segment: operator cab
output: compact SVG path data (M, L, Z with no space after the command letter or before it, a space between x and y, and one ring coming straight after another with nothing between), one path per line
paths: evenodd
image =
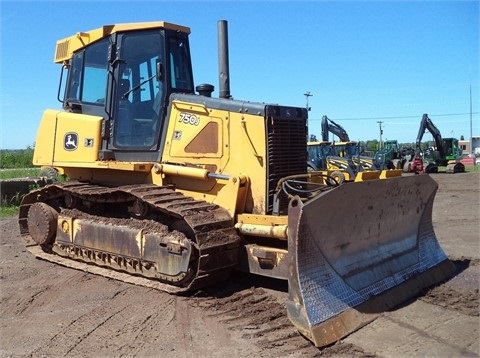
M308 158L307 167L308 170L324 170L328 167L326 162L327 158L336 155L332 147L331 142L322 141L320 142L308 142L307 145Z
M131 160L157 160L161 154L159 150L162 138L164 121L171 93L194 93L194 87L188 38L188 31L181 31L164 27L146 29L132 29L114 31L108 36L82 47L73 53L70 61L66 62L64 68L68 69L63 102L64 110L103 117L100 159Z
M359 156L359 148L356 142L340 142L339 144L337 141L334 145L335 155L339 156L340 157L352 158L355 156Z

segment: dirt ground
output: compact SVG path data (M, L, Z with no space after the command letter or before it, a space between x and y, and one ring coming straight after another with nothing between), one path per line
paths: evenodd
M378 319L331 347L318 349L297 333L286 316L285 302L288 286L283 282L262 279L239 273L234 275L228 283L201 291L189 296L175 296L144 287L139 287L52 264L35 258L26 251L20 238L16 218L0 219L0 357L195 357L431 357L480 357L479 341L480 229L480 172L455 174L431 174L439 185L433 213L434 228L439 242L458 269L454 277L399 308L381 315Z

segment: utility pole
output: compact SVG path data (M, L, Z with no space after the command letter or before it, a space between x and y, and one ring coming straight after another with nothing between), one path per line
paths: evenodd
M381 121L377 121L377 122L379 125L380 135L379 150L383 149L382 148L382 136L383 132L382 125L383 122Z
M307 112L311 110L311 108L309 106L309 97L313 96L314 95L310 93L312 92L307 91L304 95L306 98L306 106Z
M306 97L306 101L307 119L307 141L309 141L310 140L309 135L308 116L308 112L312 109L309 106L309 97L313 96L314 95L310 93L312 92L307 91L304 95Z
M472 154L474 153L473 144L473 138L472 121L472 98L471 83L470 86L470 154Z

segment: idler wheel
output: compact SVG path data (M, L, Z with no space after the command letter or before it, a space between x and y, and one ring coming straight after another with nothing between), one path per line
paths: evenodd
M41 202L36 202L29 209L27 217L27 221L29 232L33 240L39 245L45 245L53 243L56 233L58 214L53 208L46 204Z
M72 208L76 207L77 203L77 201L76 197L72 196L70 193L66 193L64 197L64 201L67 208Z
M143 218L148 214L149 210L148 205L144 202L138 199L136 199L133 204L133 212L137 217L142 218Z

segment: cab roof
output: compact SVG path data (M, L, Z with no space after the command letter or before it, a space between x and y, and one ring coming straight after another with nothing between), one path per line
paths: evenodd
M109 36L113 33L148 29L161 28L168 29L185 33L190 35L190 28L183 26L161 21L157 22L124 23L112 25L105 25L99 28L85 32L78 32L74 35L57 41L54 62L57 63L62 63L71 59L74 52L92 43Z

